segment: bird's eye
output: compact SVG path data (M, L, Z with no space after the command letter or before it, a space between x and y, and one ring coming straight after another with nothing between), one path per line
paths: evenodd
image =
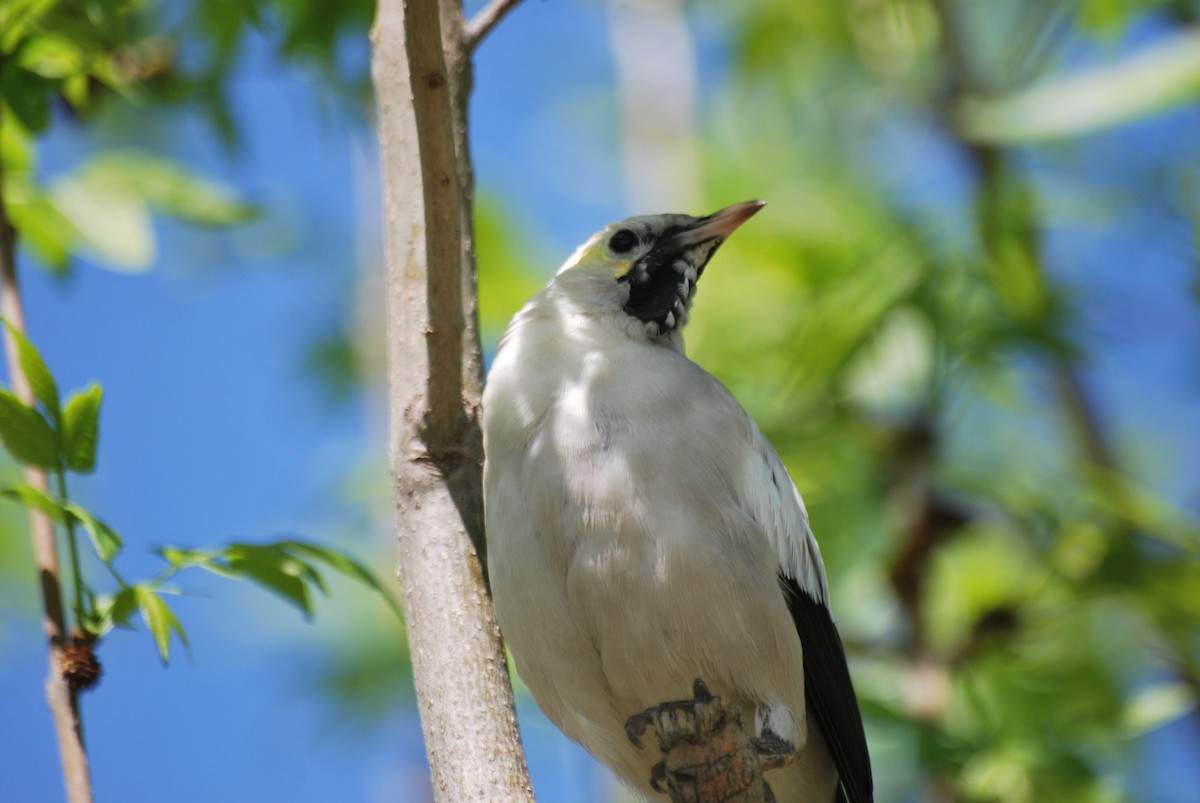
M628 229L621 229L612 235L609 241L609 247L612 252L616 254L626 254L633 250L638 243L637 235L632 231Z

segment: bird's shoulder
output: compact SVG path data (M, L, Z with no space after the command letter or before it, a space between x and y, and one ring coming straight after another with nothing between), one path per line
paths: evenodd
M639 330L631 336L622 323L554 304L552 297L535 299L515 317L501 342L490 371L485 392L485 416L489 400L495 407L520 408L525 426L538 424L548 407L586 407L593 415L613 415L630 424L664 422L674 427L708 416L712 426L736 430L749 437L749 417L725 387L714 377L684 356L681 336L649 339Z

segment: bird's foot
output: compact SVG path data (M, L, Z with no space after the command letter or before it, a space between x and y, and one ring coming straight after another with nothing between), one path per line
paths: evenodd
M638 749L643 747L641 738L652 724L656 726L660 735L660 741L671 732L670 723L678 720L680 716L697 716L699 705L704 705L720 707L720 701L714 697L702 679L696 679L693 684L693 699L663 703L631 716L626 721L626 736Z
M713 696L703 681L697 680L693 686L693 699L664 703L632 716L626 722L627 737L640 748L647 729L653 727L664 759L651 769L650 785L655 791L672 794L672 798L703 803L739 800L765 800L760 756L774 748L791 750L791 746L777 737L760 749L747 738L738 709Z

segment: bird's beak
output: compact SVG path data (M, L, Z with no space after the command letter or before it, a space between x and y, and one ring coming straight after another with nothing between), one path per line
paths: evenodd
M723 241L741 225L767 204L762 200L751 200L730 206L701 219L694 225L676 234L676 242L681 246L686 247L716 238Z

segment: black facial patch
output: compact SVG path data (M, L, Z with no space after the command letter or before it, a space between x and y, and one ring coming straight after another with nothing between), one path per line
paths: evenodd
M662 233L651 250L634 264L631 270L620 279L630 285L630 296L623 308L625 312L645 322L657 324L660 333L674 330L685 322L695 291L695 284L715 246L705 249L704 245L681 247L674 235L683 230L683 227L674 227ZM702 255L697 266L693 261L698 253Z
M658 322L661 331L673 329L684 315L687 308L687 296L681 297L682 288L670 266L645 274L636 269L625 276L630 283L630 298L623 308L625 312L645 322Z

